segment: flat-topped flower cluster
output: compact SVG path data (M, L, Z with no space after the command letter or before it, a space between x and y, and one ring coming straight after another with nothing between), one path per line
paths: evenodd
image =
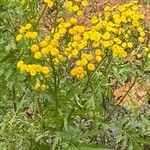
M38 37L38 33L34 31L29 31L32 29L32 25L29 23L19 29L19 33L16 37L16 41L21 42L27 40L31 40L30 45L28 50L38 63L36 64L32 63L27 65L24 60L20 60L17 65L20 70L25 72L30 73L31 76L35 76L40 73L47 77L51 74L53 69L59 69L58 65L59 66L63 66L64 72L69 69L70 76L82 79L88 74L94 71L108 53L115 57L126 58L130 52L136 48L138 43L144 44L146 33L143 24L144 14L140 13L139 8L140 10L141 5L138 5L137 1L126 3L122 5L110 7L111 6L105 6L103 14L95 15L91 17L91 25L87 26L80 24L78 17L84 14L84 8L88 6L88 1L84 0L76 0L72 1L65 1L62 7L66 9L67 13L69 14L66 18L61 16L57 16L55 24L56 24L51 30L49 34L45 38L41 39ZM44 1L50 9L55 5L55 1L45 0ZM145 49L149 52L149 47Z

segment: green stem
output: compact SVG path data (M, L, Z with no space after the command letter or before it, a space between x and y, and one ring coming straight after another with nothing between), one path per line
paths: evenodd
M38 18L38 19L36 23L37 26L40 21L45 12L47 8L47 7L46 3L39 17Z
M86 83L85 88L84 88L82 93L84 94L86 91L90 82L90 79L94 76L95 72L99 69L99 67L103 61L106 57L107 56L105 56L102 61L98 64L96 68L91 75L88 75L88 78Z
M120 100L117 104L118 107L124 100L133 87L135 84L138 78L138 75L137 75L134 80L133 82L128 90ZM110 116L114 113L117 107L115 107L107 116L104 120L105 121L107 121Z
M40 97L38 95L37 100L38 110L40 114L42 107L41 106Z
M17 109L16 97L16 93L14 85L13 86L13 98L14 104L13 102L14 106L14 111L18 110Z
M54 86L54 90L55 104L55 110L57 115L58 111L58 104L59 106L58 99L58 93L59 83L57 86L57 73L55 68L54 63L51 56L50 55L50 60L53 72Z

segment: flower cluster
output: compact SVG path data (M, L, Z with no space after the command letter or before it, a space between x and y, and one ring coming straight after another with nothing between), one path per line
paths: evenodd
M65 5L68 10L70 13L74 12L75 13L79 16L83 14L83 13L82 9L87 6L88 6L88 1L86 0L77 0L71 1L69 0L65 2Z
M51 71L48 67L44 66L42 66L39 64L34 64L28 65L23 62L24 61L19 61L17 64L17 66L20 70L25 72L30 73L31 76L35 76L37 73L41 73L46 77L50 75Z
M40 41L32 42L30 49L35 59L40 60L46 62L48 58L50 61L49 65L65 65L65 70L70 70L70 74L72 77L83 78L88 74L95 71L98 65L107 54L111 54L115 57L125 58L132 50L136 48L136 43L143 43L146 35L145 31L142 25L142 20L144 16L139 10L141 6L135 1L132 3L125 3L127 4L111 7L107 5L104 9L104 14L95 15L91 17L91 25L89 26L81 25L78 20L79 8L83 8L89 4L86 0L76 0L72 1L66 1L63 6L68 9L68 12L75 12L70 14L69 18L57 18L57 23L51 30L50 34L44 38ZM24 71L29 72L32 76L39 72L43 72L46 76L50 72L47 67L47 74L42 71L37 71L37 65L26 65L23 63L18 62L19 68ZM26 37L32 37L27 35L31 32L27 31L33 26L28 24L19 30L20 34L25 34ZM50 1L45 1L43 2L47 3ZM71 66L66 69L67 66Z
M16 37L16 41L18 42L22 40L23 38L24 37L28 39L32 39L33 40L37 38L38 34L37 32L33 32L29 31L32 27L33 26L29 23L27 24L24 26L23 26L19 29L19 33Z

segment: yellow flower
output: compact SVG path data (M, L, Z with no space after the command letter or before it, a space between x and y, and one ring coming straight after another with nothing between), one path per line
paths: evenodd
M41 52L43 56L48 55L49 51L48 47L44 47L46 48L42 48Z
M31 36L32 32L26 32L25 37L29 39L31 38Z
M98 47L100 44L100 42L94 41L92 45L94 48Z
M88 38L90 37L88 32L84 32L83 35L84 33L83 38L86 40L90 39Z
M110 46L111 42L110 44L110 41L103 41L100 43L102 43L105 48L106 46L106 48Z
M47 67L42 67L42 73L46 75L48 75L50 72L49 68Z
M125 38L127 38L128 40L129 36L128 34L127 34L125 34Z
M60 28L58 32L59 33L62 35L63 35L68 31L64 28Z
M113 56L116 57L120 54L119 53L117 49L115 50L113 50Z
M74 48L76 48L78 46L78 42L77 41L73 41L75 42L72 42L71 46Z
M72 17L73 18L70 18L69 22L72 24L77 24L77 22L78 22L76 18Z
M127 9L122 5L118 7L118 10L121 12L125 11Z
M19 29L19 33L23 34L24 32L25 34L26 30L24 26L23 26Z
M146 56L149 58L150 58L150 53Z
M120 54L120 56L125 57L123 58L127 57L127 52L126 51L122 51Z
M98 56L103 54L103 51L99 49L96 49L95 54Z
M87 65L88 70L90 71L94 71L95 69L95 68L94 64L90 63Z
M91 61L93 58L92 54L87 54L87 57L86 57L88 61Z
M41 59L42 57L42 56L41 52L35 52L34 57L36 59Z
M109 32L105 32L102 37L103 37L104 40L108 40L110 37L111 36Z
M19 68L25 63L23 61L19 61L17 64L17 67Z
M85 0L84 0L81 2L82 6L86 7L87 5L88 7L88 2Z
M73 69L71 71L71 76L76 76L76 71L77 70Z
M45 0L43 1L47 4L49 8L53 7L54 4L52 0Z
M66 1L65 6L68 8L72 6L74 4L70 1Z
M51 38L50 36L46 36L45 39L45 40L49 42Z
M104 11L109 11L110 10L110 6L106 6L104 9Z
M70 13L73 12L73 7L69 7L68 10Z
M94 24L98 23L99 20L98 20L97 16L93 16L91 20L91 23Z
M143 30L143 28L142 27L138 27L137 30L138 32L142 32Z
M16 41L18 42L22 40L23 36L20 34L19 33L16 37Z
M96 56L96 60L97 62L101 62L102 58L101 56Z
M76 76L76 77L81 79L85 77L86 73L84 70L82 66L78 66L80 67L76 67L71 70L71 74L72 76Z
M81 40L81 36L79 35L74 35L73 38L74 41L80 41Z
M81 66L81 61L79 60L77 60L76 63L77 66Z
M25 70L28 74L32 68L32 65L27 65L26 70Z
M146 40L142 37L139 37L138 40L138 41L142 43Z
M54 63L55 65L59 65L60 64L60 60L56 57L54 59Z
M22 71L26 71L27 66L28 65L24 64L20 66L20 70Z
M29 23L25 25L25 29L27 30L31 29L32 25Z
M78 54L78 50L76 49L75 48L72 52L73 57L74 56L77 56Z
M48 43L46 40L42 40L39 45L41 46L39 47L45 47L49 44Z
M78 17L79 15L80 17L83 13L83 11L79 10L77 12Z
M41 88L40 83L36 83L34 87L35 90L39 90Z
M83 65L83 66L87 64L88 63L87 59L83 58L82 60L81 58L81 65Z
M126 48L127 44L124 42L123 44L122 42L122 47L125 48Z
M54 39L52 39L50 45L55 46L59 45L58 44L58 40Z
M75 4L72 8L72 10L76 12L77 11L79 10L79 7L76 5Z
M46 88L46 85L44 84L41 85L41 89L43 92Z
M117 24L120 24L121 23L121 19L119 18L114 18L114 22Z
M33 76L37 75L36 74L36 71L33 69L30 70L30 75Z
M118 38L114 38L114 40L117 44L121 44L123 42Z
M31 47L31 50L33 53L39 51L39 46L37 44L33 44Z
M49 1L47 4L49 8L52 8L54 4L52 1Z
M70 29L69 30L69 34L71 35L75 35L77 32L72 28Z
M38 35L38 33L36 32L31 32L30 38L32 39L36 39Z
M42 66L40 65L36 65L35 69L37 73L38 72L42 72Z
M131 48L133 47L133 43L129 42L128 41L127 45L130 49Z
M144 51L148 52L150 49L150 48L146 47L145 46Z
M132 25L136 27L139 27L139 22L137 21L132 21Z
M131 56L133 56L137 53L136 52L134 49L131 53Z
M55 57L56 56L59 54L59 50L57 48L53 47L50 52L51 55Z
M140 36L144 37L145 36L145 32L141 31L143 32L140 32Z

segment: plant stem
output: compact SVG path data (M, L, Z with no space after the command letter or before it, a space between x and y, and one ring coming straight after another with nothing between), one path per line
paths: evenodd
M104 57L100 63L99 63L94 71L91 75L88 75L88 78L86 83L85 88L84 88L82 93L84 94L86 91L90 82L90 80L98 69L101 64L106 57Z
M51 56L50 55L50 59L53 72L54 86L54 90L55 104L55 110L57 115L58 111L58 104L59 106L58 101L58 91L59 85L57 85L57 73L55 68L54 63Z
M124 100L133 87L135 84L138 78L138 75L137 75L134 80L129 89L128 90L120 100L117 104L118 107ZM107 121L110 116L115 112L116 108L116 106L107 116L104 120L105 121Z
M18 110L17 109L16 97L16 93L14 85L13 86L13 98L14 104L13 102L14 106L14 111Z
M47 8L47 7L46 3L39 17L38 18L38 19L36 23L37 26L40 21L45 12Z

